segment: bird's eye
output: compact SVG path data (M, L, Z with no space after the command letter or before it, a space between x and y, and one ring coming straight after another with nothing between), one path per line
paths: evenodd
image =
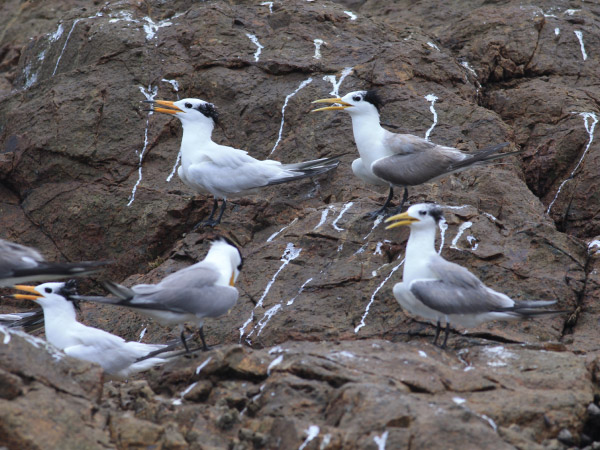
M421 210L423 211L419 211L419 213L422 217L423 216L427 215L427 211Z
M185 107L189 109L190 108L192 108L192 104L190 103L185 103Z
M46 289L45 287L44 291L47 293L51 293L52 291L52 289L47 287Z
M354 96L353 99L354 101L358 102L362 100L362 97L358 95L356 96Z

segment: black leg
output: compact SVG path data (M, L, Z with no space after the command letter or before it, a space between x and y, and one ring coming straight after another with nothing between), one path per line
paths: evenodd
M191 352L190 351L188 346L186 340L184 332L184 331L182 328L180 336L181 340L185 348L187 353Z
M378 216L386 212L387 209L393 197L393 188L391 185L390 188L388 196L383 206L379 209L375 211L366 214L365 217L367 217L371 219L375 219Z
M402 211L404 204L407 202L408 198L408 190L406 186L404 186L403 189L404 189L403 196L401 202L399 206L393 213L394 215L396 214L400 214Z
M209 348L206 343L203 331L203 326L201 326L198 332L202 342L203 346L203 351L208 351L209 349Z
M213 202L213 206L210 214L208 219L205 221L201 221L196 224L193 228L192 231L194 231L200 227L201 226L206 225L213 226L215 225L210 225L214 222L213 218L218 206L218 201L216 197L215 197Z
M220 224L221 220L226 208L226 203L227 203L226 199L223 199L220 212L215 224Z
M450 330L449 320L448 322L447 320L445 331L445 337L442 345L441 348L444 349L446 348L448 338Z
M440 320L438 320L436 326L436 333L433 341L433 345L435 346L437 345L437 341L440 334L441 330Z

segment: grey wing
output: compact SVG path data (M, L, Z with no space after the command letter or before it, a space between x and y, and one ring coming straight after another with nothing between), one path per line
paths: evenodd
M220 276L217 268L211 264L203 261L200 262L180 270L166 277L159 283L155 286L161 288L170 287L168 288L197 287L210 286L215 284ZM138 285L133 290L137 292L138 287L145 286L154 286L152 285Z
M43 262L44 259L40 253L33 249L25 246L0 239L0 277L10 275L14 269L19 269L32 268L37 266L39 262Z
M200 317L217 317L227 312L237 302L238 292L236 288L228 286L213 286L215 285L202 288L166 288L154 291L156 292L138 295L131 301L132 305L143 303L145 307L152 309L152 305L157 307L154 309L162 309L181 313L194 314Z
M450 172L451 165L467 157L461 152L452 148L440 146L413 135L403 135L389 133L385 139L386 146L393 151L394 155L378 159L371 166L372 172L379 177L393 184L402 186L415 185L425 183Z
M430 308L446 314L467 314L482 313L501 310L512 306L513 302L507 297L488 288L476 277L466 269L456 264L446 261L440 257L434 259L429 265L430 270L438 276L438 280L415 280L410 285L410 291L424 304Z

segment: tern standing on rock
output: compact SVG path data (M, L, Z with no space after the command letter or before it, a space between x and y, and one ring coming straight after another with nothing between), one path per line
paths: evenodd
M403 225L410 225L410 234L406 249L404 266L403 281L394 285L393 292L399 304L410 313L424 318L437 325L434 343L435 345L441 331L440 322L446 322L446 333L442 347L446 347L450 322L469 329L490 320L509 320L565 312L553 310L539 310L538 308L553 305L557 301L517 301L484 285L476 276L460 265L447 261L435 251L434 243L439 221L443 219L442 209L437 204L417 204L410 207L406 212L386 219L389 224L388 229Z
M73 296L74 299L109 304L126 307L153 318L163 326L179 324L181 340L185 348L189 351L184 334L184 322L193 322L197 324L204 350L208 350L203 331L203 322L205 317L218 317L226 313L237 303L238 291L234 286L243 264L242 256L238 248L229 240L219 237L212 243L209 251L204 260L171 274L156 284L139 284L130 288L111 282L104 282L104 287L117 297Z
M199 99L187 98L175 102L171 101L151 100L145 101L161 107L154 106L153 111L173 115L181 121L183 132L181 147L182 161L177 173L182 181L196 192L212 194L215 198L210 216L204 225L213 226L219 224L225 210L227 198L250 194L254 189L318 175L338 167L339 161L337 157L321 159L293 164L285 164L272 160L256 160L245 151L213 142L211 137L214 126L218 119L218 114L214 105ZM218 198L223 200L218 219L213 219L218 205Z
M67 299L70 295L69 290L65 288L65 283L56 282L42 284L36 287L24 285L13 286L30 294L14 294L15 298L32 300L39 304L44 309L44 325L46 338L49 343L60 349L69 356L99 364L107 373L124 379L131 374L148 369L154 366L166 362L162 357L152 357L138 362L137 360L166 347L161 344L147 344L136 342L128 342L120 337L99 329L83 325L76 320L76 314L74 303Z
M455 148L438 145L420 137L408 134L397 134L386 130L380 124L379 108L381 107L381 100L373 90L352 92L340 98L330 98L317 100L312 103L331 103L336 105L316 109L312 112L331 110L343 110L351 116L354 137L360 157L352 162L353 174L367 183L390 187L389 194L382 208L369 214L371 218L385 212L393 196L393 186L400 186L404 188L402 203L396 212L400 212L408 196L407 186L414 186L433 181L452 173L458 172L473 166L482 165L499 158L518 153L514 152L499 154L497 152L508 145L506 142L485 148L473 154L466 153Z

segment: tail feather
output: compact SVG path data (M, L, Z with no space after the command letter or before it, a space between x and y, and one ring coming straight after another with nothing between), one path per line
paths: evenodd
M291 171L288 167L284 167L289 170L288 171L293 173L297 173L297 175L271 180L266 185L273 185L285 183L296 180L309 177L313 177L320 174L327 172L334 169L339 165L340 161L336 161L325 165L320 164L307 167L300 169L291 169Z
M303 170L320 166L322 167L331 165L331 163L335 163L339 164L339 160L342 155L335 155L337 156L322 158L314 160L297 163L287 164L283 164L283 169L295 171L298 170Z
M557 300L539 300L537 301L520 301L512 307L502 309L502 311L513 313L523 318L539 316L561 314L569 312L568 310L557 310L539 309L556 304Z
M115 283L111 281L103 281L102 284L105 289L117 297L122 300L128 300L134 297L135 294L133 290L122 285Z
M499 150L509 145L508 141L504 143L493 145L480 150L471 157L455 163L450 168L451 171L456 171L474 165L487 163L499 158L501 158L522 153L525 150L521 150L505 153L498 153Z

